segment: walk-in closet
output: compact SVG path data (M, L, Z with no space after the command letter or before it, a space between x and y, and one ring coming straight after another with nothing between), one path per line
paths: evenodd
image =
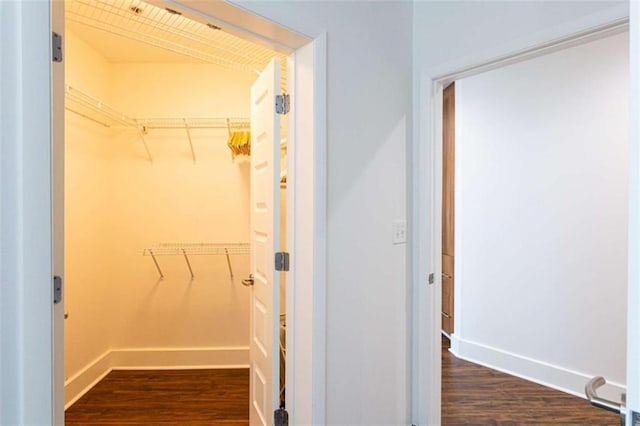
M217 403L202 398L228 398L225 409L211 408L213 417L194 417L206 424L211 418L242 423L249 418L249 351L252 283L250 222L251 184L251 136L250 87L272 58L280 59L282 82L286 81L286 55L227 32L214 22L200 22L183 17L179 12L136 0L67 0L65 44L65 304L65 399L68 424L90 424L94 416L122 415L141 396L127 386L138 385L143 391L153 389L154 373L163 374L185 381L191 393L164 392L169 400L192 399L212 408ZM286 179L286 138L283 130L280 137L281 203L279 211L282 233L280 240L284 247ZM284 396L284 276L280 278L281 303L280 382ZM181 410L161 402L162 395L146 406L148 415ZM237 419L224 418L224 410L237 412ZM188 423L189 409L180 415ZM115 400L121 409L112 408Z

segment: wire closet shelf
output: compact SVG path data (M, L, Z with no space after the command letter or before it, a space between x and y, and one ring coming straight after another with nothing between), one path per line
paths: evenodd
M65 88L65 108L85 118L109 128L130 128L144 131L152 129L184 129L189 128L208 129L249 130L251 120L247 117L193 117L171 118L133 118L98 99L68 84Z
M286 56L269 48L243 39L227 32L212 22L199 22L181 15L179 11L161 8L138 0L72 0L67 2L66 13L68 21L108 32L178 54L238 71L254 73L263 69L273 57L280 58L283 69L286 73Z
M192 280L195 278L189 256L194 255L222 255L226 256L227 264L231 280L234 276L230 258L231 255L247 255L251 253L251 247L250 243L161 243L143 250L143 256L151 256L161 279L163 279L164 275L157 259L156 256L183 256L191 275Z
M71 86L65 85L65 108L91 121L108 128L123 129L135 129L145 148L149 161L153 162L152 157L145 138L149 131L155 129L181 129L185 130L194 163L197 161L191 133L191 129L227 129L230 136L233 132L250 130L250 119L246 117L211 117L207 118L199 117L165 118L133 118L96 98Z

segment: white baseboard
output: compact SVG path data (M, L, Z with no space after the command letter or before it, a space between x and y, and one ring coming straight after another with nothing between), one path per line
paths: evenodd
M71 377L65 381L64 386L65 406L65 410L79 399L83 395L94 386L112 370L111 355L111 351L108 350Z
M481 365L545 386L580 397L585 399L584 388L586 384L593 376L513 353L461 338L454 333L452 337L451 352L458 358ZM625 386L618 383L608 383L598 390L599 395L612 400L620 400L620 394L626 391Z
M115 349L107 351L66 381L64 386L65 396L65 409L68 408L113 370L195 369L249 368L249 347L227 347L225 348L139 348Z
M249 368L249 347L232 347L230 348L145 348L115 349L110 352L113 359L113 369L185 369L208 368Z

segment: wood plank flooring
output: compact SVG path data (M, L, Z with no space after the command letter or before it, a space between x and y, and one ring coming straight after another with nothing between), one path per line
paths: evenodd
M113 371L66 411L66 425L204 425L243 426L249 424L249 369L208 369L206 370L155 370Z
M212 425L233 426L248 425L249 373L247 369L229 370L195 370L113 371L66 411L66 425ZM448 340L443 339L442 363L443 369L443 387L442 424L447 426L460 425L497 425L504 426L527 425L619 425L618 415L592 407L584 400L502 373L458 359L448 351Z
M448 351L450 341L443 337L442 365L442 425L499 425L503 426L528 425L604 425L619 426L620 422L618 415L591 406L587 401L555 390L459 359Z

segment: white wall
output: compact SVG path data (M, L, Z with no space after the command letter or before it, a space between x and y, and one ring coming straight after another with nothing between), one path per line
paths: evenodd
M628 5L627 1L608 0L606 1L550 1L546 2L532 1L505 2L501 1L418 1L414 3L415 64L417 72L428 71L433 75L455 69L459 63L480 62L496 56L553 39L553 35L560 36L579 31L596 24L628 15Z
M392 221L406 217L406 147L411 139L411 71L412 67L411 4L402 2L247 2L241 1L240 5L306 35L317 36L326 30L328 46L327 94L328 148L328 215L327 366L326 424L408 424L407 274L406 246L392 246Z
M231 256L234 280L230 278L226 258L222 256L192 256L190 260L196 277L192 283L184 258L177 256L158 258L166 278L158 283L158 275L151 258L141 256L142 249L159 242L249 242L249 169L247 161L233 161L227 145L228 130L191 130L196 159L194 165L186 130L150 130L146 138L154 163L147 162L144 149L135 133L122 134L113 140L116 148L111 166L113 213L116 221L114 225L114 253L118 307L114 345L120 348L153 347L172 347L247 348L249 336L249 290L239 282L249 276L249 255ZM256 76L221 69L212 65L170 64L114 64L111 69L113 95L133 117L249 117L249 88ZM248 358L241 358L236 364L246 364Z
M624 387L626 351L627 223L628 93L629 89L628 32L457 81L456 86L456 267L456 323L453 347L459 355L581 395L586 381L599 374Z
M65 310L69 315L65 322L65 379L69 379L110 348L113 334L109 310L112 303L113 277L111 272L110 253L112 248L109 242L111 220L109 196L111 189L108 177L108 157L110 150L110 134L105 127L70 112L65 115L65 189L64 237L65 243ZM70 31L66 32L65 64L66 78L69 85L108 102L110 93L109 63Z
M554 2L521 1L517 2L487 1L480 2L466 1L420 1L413 4L414 56L414 86L415 142L411 155L412 178L415 201L412 212L413 228L416 243L413 254L413 278L415 285L413 292L414 310L416 317L413 328L413 349L414 369L412 411L414 423L435 424L439 423L440 401L436 390L440 388L440 356L433 346L439 347L439 326L436 322L439 315L438 286L424 286L427 274L438 270L431 244L433 213L430 203L430 190L434 175L429 165L433 154L431 140L434 130L431 118L434 106L431 79L492 59L516 52L628 16L628 3L623 1L592 2L588 1Z

